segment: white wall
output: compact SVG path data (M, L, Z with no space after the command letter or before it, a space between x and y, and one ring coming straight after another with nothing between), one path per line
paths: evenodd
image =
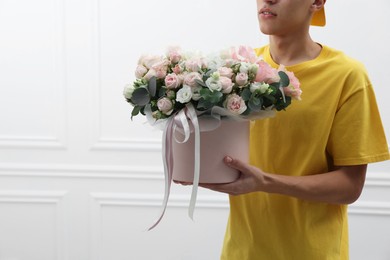
M144 124L141 118L130 121L130 107L122 98L123 85L132 81L137 59L143 53L162 53L166 46L175 44L190 50L215 51L225 47L242 44L259 46L267 42L267 38L258 32L255 1L242 2L230 0L197 1L177 0L160 1L156 0L133 1L121 0L0 0L0 260L73 260L160 259L211 260L218 259L228 211L226 196L200 190L194 222L187 218L187 207L190 192L189 188L174 186L168 210L161 224L151 232L144 231L153 221L159 212L163 194L163 177L161 157L161 133ZM390 103L386 101L390 91L387 85L387 62L390 57L390 33L387 27L390 22L390 2L383 0L372 3L360 0L327 1L328 26L324 28L312 28L313 36L319 42L341 49L365 63L373 81L387 135L390 139ZM363 260L368 259L385 260L390 258L388 243L390 236L390 164L386 162L370 165L365 190L360 200L350 207L351 259Z

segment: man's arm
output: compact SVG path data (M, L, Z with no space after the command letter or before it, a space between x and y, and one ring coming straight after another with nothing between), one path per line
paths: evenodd
M227 165L240 171L241 175L239 179L232 183L226 184L201 184L202 187L221 192L227 193L231 195L238 195L257 191L281 194L294 197L305 200L330 203L333 204L348 204L352 203L358 199L362 191L365 180L367 165L346 166L342 166L333 171L319 174L304 176L289 176L267 173L264 172L260 169L231 157L227 157L223 159Z

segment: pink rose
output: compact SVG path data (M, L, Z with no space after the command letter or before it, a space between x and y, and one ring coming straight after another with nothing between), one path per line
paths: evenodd
M198 59L190 59L185 62L185 67L186 67L188 71L194 72L198 72L202 67L203 63L202 64L202 60Z
M165 78L167 74L167 70L163 69L159 69L157 70L156 71L156 77L160 79L164 79Z
M170 63L178 63L180 60L182 56L181 55L180 51L180 47L170 47L171 48L168 48L167 56L168 56L170 61L172 62Z
M184 78L184 84L189 86L191 87L195 87L197 85L196 80L196 79L201 80L202 80L202 79L201 75L197 72L191 72L187 74L186 74Z
M176 64L173 69L172 69L175 74L180 74L183 70L183 68L178 64Z
M290 96L298 100L301 100L300 95L301 97L302 91L300 88L300 83L298 79L295 76L293 72L286 71L286 73L288 76L290 81L290 85L288 87L284 88L283 88L285 95Z
M167 89L175 89L179 87L181 82L180 81L179 77L174 73L169 73L165 78L165 85Z
M248 62L253 63L256 61L257 57L255 52L253 48L246 46L239 46L238 49L233 47L232 49L231 47L232 58L235 60L242 62Z
M243 72L241 72L237 74L235 78L235 82L240 86L243 86L248 83L248 74Z
M270 66L269 64L263 61L258 61L257 64L258 64L258 68L255 79L256 82L261 82L270 83L275 82L280 80L280 78L278 75L278 71Z
M145 66L141 65L138 65L136 69L135 74L136 78L141 79L148 71L148 70Z
M229 78L232 78L233 74L233 70L231 68L225 67L221 67L217 69L219 70L218 71L221 77L222 76Z
M173 101L166 97L161 97L157 102L157 106L160 111L164 114L166 115L170 115L173 111Z
M220 76L219 80L220 80L222 87L222 88L221 92L225 94L230 93L232 90L232 88L234 84L231 79L231 78L226 77L224 76Z
M164 59L161 60L153 65L152 68L153 69L156 71L156 77L162 79L167 75L168 65L169 64L168 60Z
M226 109L234 114L239 115L243 113L247 108L247 107L244 101L239 95L235 94L232 94L228 96L225 102L225 107Z

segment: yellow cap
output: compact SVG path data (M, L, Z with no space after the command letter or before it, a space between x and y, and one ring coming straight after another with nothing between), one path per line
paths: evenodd
M313 15L311 22L311 25L318 26L325 26L326 22L325 16L325 12L324 8L319 9L321 10L315 12Z

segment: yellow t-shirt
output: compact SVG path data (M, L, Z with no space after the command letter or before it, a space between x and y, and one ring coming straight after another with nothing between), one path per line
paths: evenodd
M333 49L324 45L320 55L313 60L286 68L299 78L303 92L301 101L295 101L284 111L278 112L274 118L259 120L252 123L250 142L250 163L268 172L287 175L300 176L327 172L335 165L354 165L365 164L389 159L389 153L373 90L365 69L360 63ZM239 196L230 196L230 214L221 259L226 260L341 260L348 260L348 239L347 206L306 201L282 195L258 192ZM256 50L257 54L274 67L279 67L270 56L269 45Z

